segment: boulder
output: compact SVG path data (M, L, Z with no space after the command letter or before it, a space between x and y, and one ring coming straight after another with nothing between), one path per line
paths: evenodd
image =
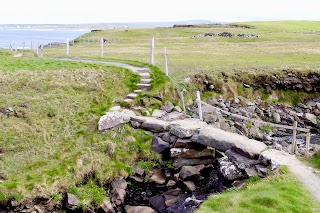
M66 207L68 210L72 210L73 211L77 209L79 204L79 201L76 195L69 193L67 193L66 202Z
M191 139L181 139L179 138L176 142L174 146L174 148L182 148L191 149L202 150L206 148L207 147L201 144L195 142L197 141L192 140L194 139L192 138L196 135L193 135Z
M199 134L198 143L211 147L215 148L221 151L225 151L229 149L235 150L241 154L246 156L250 158L258 158L261 152L265 150L268 147L264 143L254 140L246 138L248 137L243 136L233 133L227 132L223 130L215 128L209 125L201 129Z
M172 121L168 127L171 134L175 135L180 138L189 138L194 134L200 130L202 128L206 126L206 123L198 120L196 119L186 119L184 120L180 120Z
M281 122L281 118L279 113L275 112L274 111L273 116L272 114L275 123L280 123Z
M227 150L225 153L226 155L232 163L234 163L239 169L244 170L247 168L251 168L260 163L260 160L250 159L232 150Z
M237 179L241 179L244 178L244 175L239 168L236 167L235 164L232 163L227 156L225 157L221 157L223 158L218 159L219 169L220 172L224 178L225 179L229 181L233 181Z
M209 157L214 158L215 151L213 150L215 149L204 149L200 151L198 150L182 148L172 148L171 150L170 148L171 158L211 158Z
M121 112L107 112L106 115L102 116L99 121L98 124L98 129L99 131L103 131L109 129L110 129L124 123L128 123L130 120L127 115Z
M167 184L165 185L168 187L172 187L177 183L173 180L169 180Z
M175 168L179 168L183 166L187 166L198 165L204 164L205 165L212 164L214 163L214 159L213 158L209 159L194 159L178 158L174 158L173 161L173 165Z
M150 207L144 206L126 206L125 209L126 213L155 213L157 212Z
M171 102L167 101L166 105L161 107L160 109L165 111L169 113L172 112L173 108L174 110L174 106Z
M125 199L126 193L127 184L125 180L121 178L116 178L116 179L112 181L111 186L112 188L111 195L112 193L111 200L115 205L119 206L123 204Z
M152 144L152 150L156 152L157 153L161 153L165 151L170 148L170 144L164 141L160 138L158 136L154 135L153 137Z
M200 175L200 173L199 168L198 168L194 166L183 166L181 169L181 170L179 174L179 175L182 179L186 179L186 178L198 175Z
M194 191L196 188L196 187L193 181L184 181L183 183L188 190L190 191Z
M175 106L173 110L174 111L178 112L182 112L182 110L179 106Z
M151 206L155 209L160 212L164 211L166 207L165 206L165 200L163 196L161 195L156 195L154 196L150 198L149 197L149 202Z
M160 185L164 184L166 181L166 177L165 173L161 170L155 170L153 175L150 178L150 182L153 182Z
M116 213L116 212L113 207L111 202L109 200L105 199L103 199L103 201L99 208L98 207L98 211L96 212L101 213Z
M308 113L304 113L303 116L303 118L314 124L317 124L317 118L314 114Z
M174 111L170 113L168 113L166 114L161 117L162 120L167 121L171 121L185 119L186 117L187 116L183 114L183 113L175 111Z
M166 113L167 112L162 110L156 109L155 109L152 114L152 118L153 117L159 118L165 115Z
M167 127L168 127L168 123L165 121L159 120L155 118L150 119L150 118L148 119L142 123L140 127L144 129L149 130L153 132L162 132L166 131Z

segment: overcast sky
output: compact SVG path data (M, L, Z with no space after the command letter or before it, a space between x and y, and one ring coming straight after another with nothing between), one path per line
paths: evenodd
M123 22L141 22L194 20L206 20L220 22L231 22L240 21L263 20L320 20L319 4L319 0L265 0L261 1L257 0L114 0L110 1L106 0L10 0L1 2L0 13L0 24L41 24L58 23L65 24L88 23Z

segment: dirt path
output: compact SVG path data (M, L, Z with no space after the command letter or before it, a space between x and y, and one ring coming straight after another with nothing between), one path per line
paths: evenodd
M287 166L290 172L295 175L298 180L312 193L316 200L320 201L320 176L314 173L315 169L308 166L296 158L296 156L288 154L289 153L282 152L275 150L271 149L266 151L262 154L265 156L269 159L271 159L283 165Z

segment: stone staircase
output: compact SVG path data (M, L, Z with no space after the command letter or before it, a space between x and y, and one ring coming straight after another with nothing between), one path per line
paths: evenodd
M149 68L139 68L132 71L137 74L141 77L141 81L137 84L138 89L134 91L135 92L129 94L125 97L123 101L127 103L131 103L135 101L134 100L139 94L140 93L144 91L149 91L151 86L151 81L150 72Z

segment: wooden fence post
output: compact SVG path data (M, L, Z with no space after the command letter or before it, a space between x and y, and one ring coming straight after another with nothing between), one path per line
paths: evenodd
M180 96L182 107L184 114L186 114L186 111L184 99L184 93L182 90L180 93Z
M66 55L69 56L69 39L67 39L66 50Z
M198 110L199 118L202 122L203 121L202 110L202 105L200 96L200 92L198 90L196 93L197 98Z
M100 57L103 57L104 55L104 42L102 37L100 40Z
M296 141L297 127L297 123L298 125L297 121L294 121L293 136L292 146L291 153L294 154L295 154L297 144Z
M311 135L310 131L306 133L306 156L308 159L309 155L310 143Z
M164 62L165 68L166 76L169 76L168 64L167 59L166 47L164 47L163 52L164 58Z
M151 38L150 47L150 64L154 65L154 40L155 42L154 37Z

